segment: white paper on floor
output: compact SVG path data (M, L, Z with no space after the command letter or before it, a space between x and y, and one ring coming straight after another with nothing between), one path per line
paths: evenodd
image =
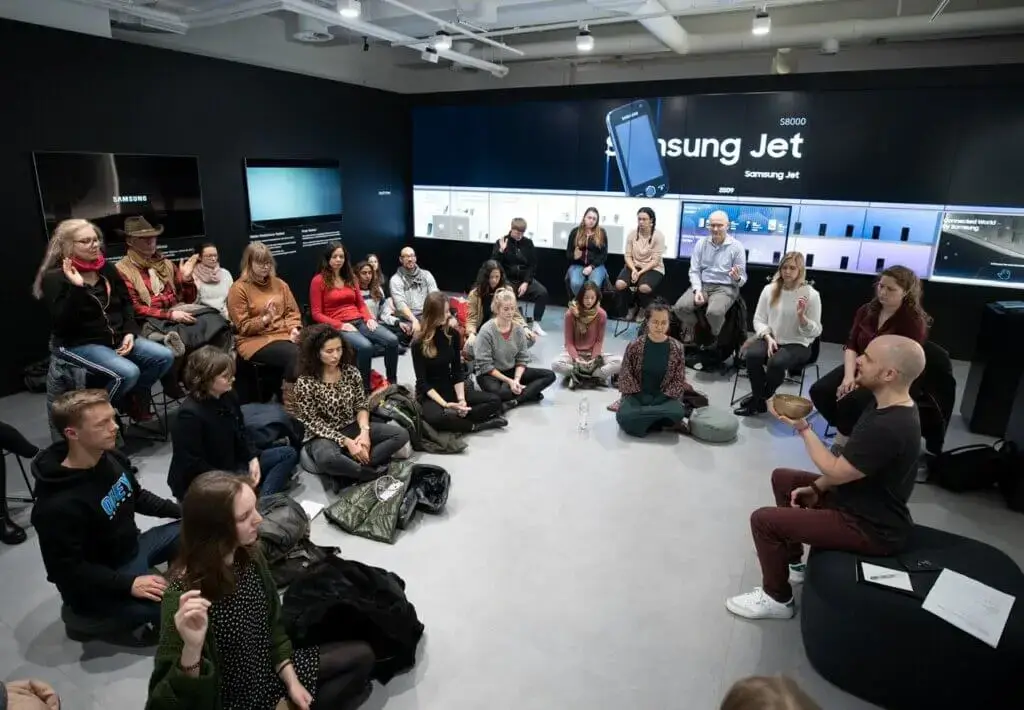
M923 603L923 608L994 648L997 647L1012 608L1015 598L980 582L948 569L943 569Z
M325 505L311 500L301 500L300 505L311 521L325 508Z

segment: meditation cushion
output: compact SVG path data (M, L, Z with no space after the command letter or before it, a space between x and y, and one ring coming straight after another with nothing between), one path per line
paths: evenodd
M739 426L738 418L729 411L711 406L707 406L694 410L689 419L689 426L690 434L697 439L711 443L726 443L735 440Z
M987 544L927 527L915 526L904 551L894 558L872 558L835 550L811 549L800 604L802 637L809 662L822 676L845 691L888 710L944 710L1024 708L1024 683L1021 679L1024 657L1024 574L1006 554ZM938 577L938 571L912 572L913 596L856 581L858 559L900 569L925 560L937 571L946 567L1017 598L997 648L995 649L922 608L922 601Z
M309 454L305 446L300 449L299 462L299 466L305 471L312 474L321 474L323 473L316 464L313 459Z

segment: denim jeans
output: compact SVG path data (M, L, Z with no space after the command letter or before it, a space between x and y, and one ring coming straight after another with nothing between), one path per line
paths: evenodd
M569 267L568 274L570 289L574 298L578 295L585 282L589 281L597 285L601 290L607 278L607 272L605 266L601 265L593 268L589 276L584 276L583 271L584 267L578 264L574 264Z
M259 456L259 462L261 473L260 496L265 496L281 492L287 488L289 482L293 476L298 460L298 451L290 445L284 445L263 450Z
M112 403L117 404L137 387L148 394L156 382L172 368L174 357L170 349L159 343L136 337L131 351L123 356L117 355L112 348L94 343L70 347L57 347L53 355L73 366L82 368L90 374L107 378L107 389Z
M137 553L134 558L117 568L119 572L130 574L137 577L149 574L152 567L156 565L170 562L177 556L180 532L180 521L174 521L150 529L140 534ZM160 623L161 603L130 597L105 600L100 605L100 613L106 616L112 616L124 621L127 628L137 628L148 623L158 627Z
M349 322L357 331L341 331L341 338L356 351L357 366L362 376L365 390L369 391L371 363L376 343L382 346L386 349L384 353L386 376L391 384L397 383L398 352L399 342L397 336L389 330L379 325L376 330L371 331L362 319Z

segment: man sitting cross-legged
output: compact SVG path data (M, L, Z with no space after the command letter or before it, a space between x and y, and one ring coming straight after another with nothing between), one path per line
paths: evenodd
M763 586L727 600L726 605L730 612L750 619L793 618L795 611L791 583L803 580L803 544L879 556L896 554L904 544L913 523L906 503L914 486L921 437L920 418L908 388L924 370L925 356L920 344L903 336L885 335L875 338L857 359L856 384L870 391L875 399L859 418L840 457L830 453L805 420L790 420L769 409L777 418L790 425L802 436L810 457L822 475L788 469L777 469L771 474L776 506L757 509L751 516L751 528L763 576Z
M52 412L54 426L66 439L41 452L33 462L37 497L32 516L49 582L55 583L71 615L88 620L111 620L111 626L128 631L160 623L160 602L167 584L162 576L149 573L152 566L170 561L176 553L179 531L180 506L140 487L128 458L116 450L117 422L105 390L89 389L68 392L54 402ZM136 513L177 520L141 533L135 523ZM76 629L80 626L98 627L93 623L74 624L66 615L71 638L89 635Z

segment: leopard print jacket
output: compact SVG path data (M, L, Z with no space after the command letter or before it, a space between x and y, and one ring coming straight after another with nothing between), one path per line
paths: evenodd
M359 411L368 410L369 405L360 373L356 367L349 365L343 365L339 382L328 384L315 377L304 375L299 377L295 383L293 391L293 405L296 416L305 425L305 442L315 438L324 438L339 442L342 436L342 429L355 422Z

